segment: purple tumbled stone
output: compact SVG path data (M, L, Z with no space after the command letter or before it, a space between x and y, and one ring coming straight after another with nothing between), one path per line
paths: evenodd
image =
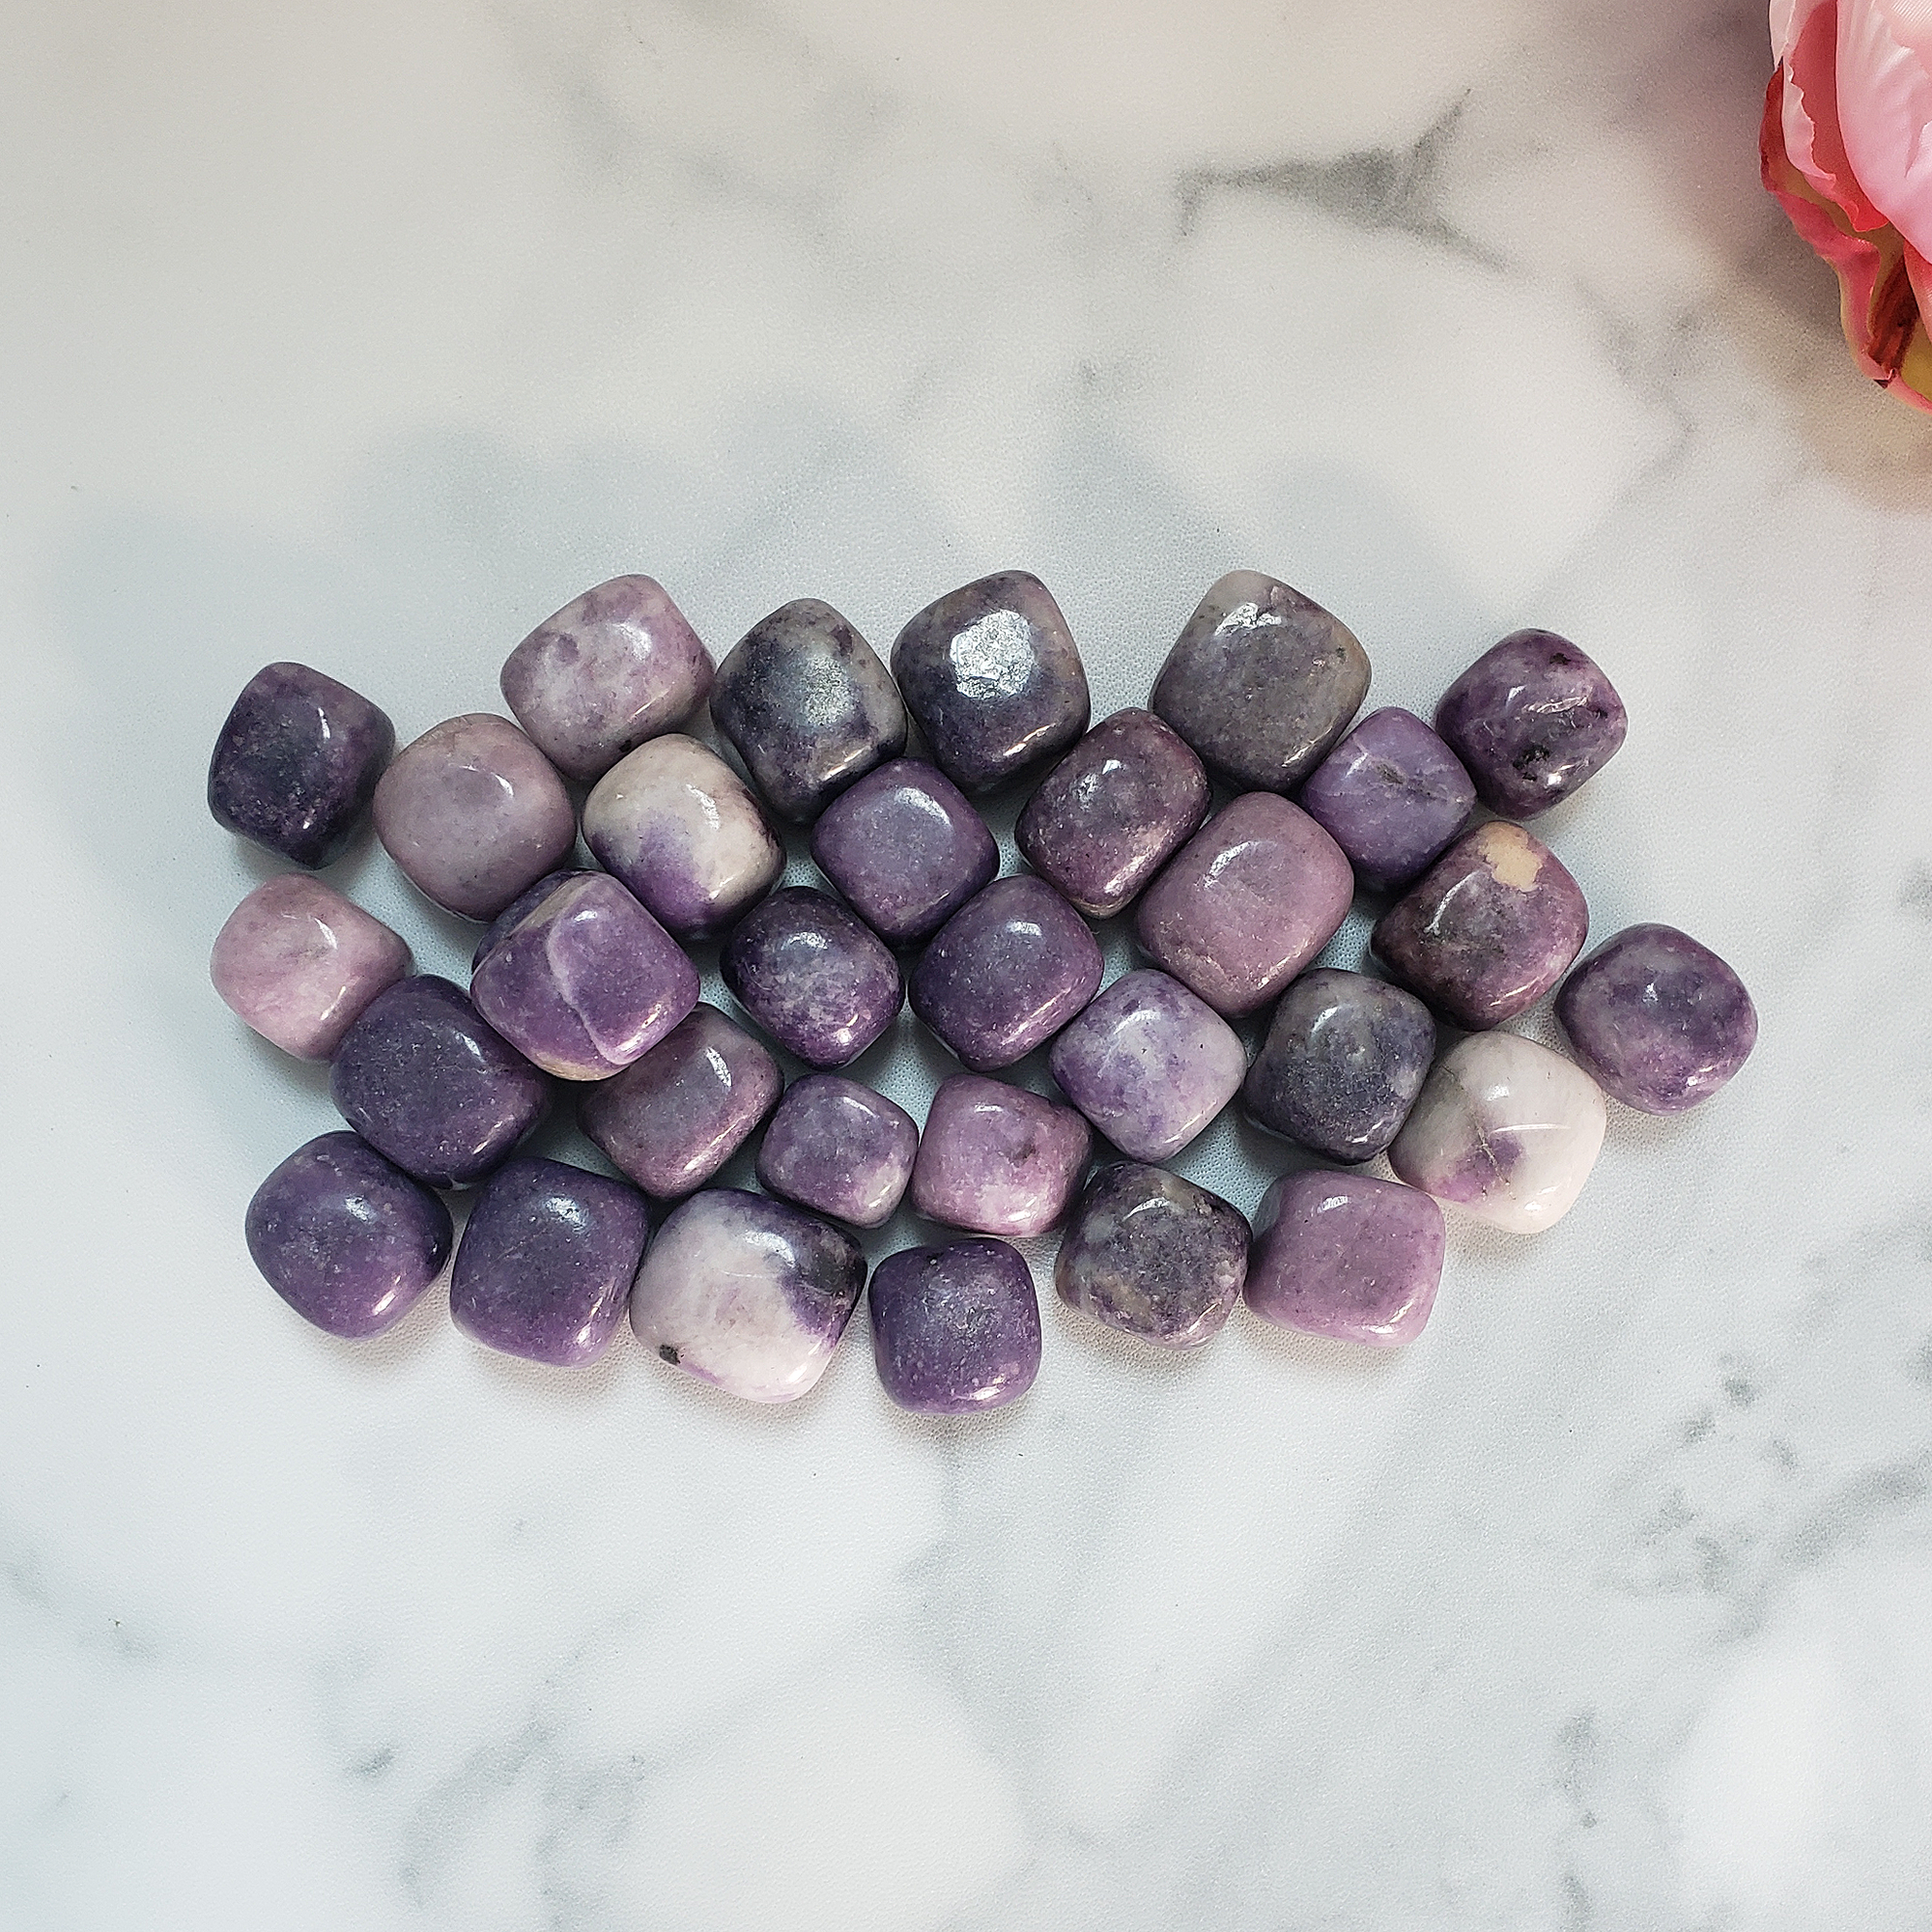
M211 761L206 791L211 811L221 826L300 866L316 869L343 853L368 808L396 745L392 723L381 709L352 689L302 665L284 662L268 665L243 688L220 729Z
M499 1164L543 1117L550 1094L545 1077L485 1023L460 988L440 977L423 975L402 980L377 997L344 1037L332 1061L329 1090L347 1122L380 1151L415 1178L440 1187L474 1182Z
M1048 1057L1053 1077L1071 1101L1119 1150L1139 1161L1161 1161L1179 1151L1212 1122L1240 1087L1245 1065L1244 1049L1231 1027L1201 999L1167 974L1144 969L1128 973L1094 1000L1055 1039Z
M1378 892L1399 888L1419 874L1462 831L1475 803L1475 787L1456 756L1425 723L1406 710L1391 706L1372 713L1348 733L1303 784L1297 802L1338 841L1362 884Z
M871 772L840 795L818 818L811 836L812 860L887 943L901 947L927 937L994 878L1000 861L996 840L968 800L938 768L918 759L896 759Z
M1057 765L1028 802L1015 827L1015 843L1028 862L1080 910L1094 918L1111 918L1124 909L1175 850L1198 828L1209 806L1210 789L1199 757L1152 712L1128 708L1098 724Z
M1577 789L1616 753L1626 736L1627 715L1622 700L1601 668L1570 640L1548 631L1526 628L1503 639L1455 680L1436 708L1435 729L1467 770L1485 805L1507 817L1525 820L1548 810Z
M1062 1217L1078 1185L1093 1141L1088 1123L1076 1110L1001 1082L963 1073L942 1083L932 1098L913 1172L910 1194L919 1212L933 1220L976 1233L1023 1237L1041 1234Z
M1572 973L1559 993L1555 1009L1578 1062L1610 1095L1650 1114L1672 1114L1696 1105L1719 1092L1742 1066L1757 1040L1757 1017L1753 1004L1737 974L1718 954L1674 927L1645 923L1622 930Z
M644 1199L627 1184L553 1160L524 1157L508 1161L486 1183L470 1211L452 1271L449 1311L457 1325L476 1340L504 1352L551 1365L578 1367L604 1352L617 1327L649 1234Z
M721 954L721 972L726 985L753 1017L783 1046L815 1068L848 1065L883 1035L900 1009L904 992L896 960L876 934L830 895L810 887L788 887L770 895L733 929Z
M585 870L567 868L550 872L523 892L505 907L486 928L472 952L470 964L472 975L498 944L558 887L572 880L596 875Z
M907 1187L919 1143L917 1123L902 1109L867 1087L834 1074L812 1074L798 1081L785 1094L765 1133L756 1164L757 1179L769 1192L854 1226L870 1229L891 1218Z
M747 1140L779 1097L783 1078L768 1048L709 1005L699 1005L668 1036L623 1072L585 1091L579 1106L582 1128L621 1172L654 1197L672 1199L688 1194L706 1183Z
M1256 1212L1245 1292L1251 1309L1274 1323L1330 1337L1379 1346L1396 1346L1413 1339L1427 1322L1436 1295L1445 1251L1445 1228L1436 1201L1412 1187L1365 1176L1310 1171L1281 1178L1268 1188Z
M1461 838L1378 922L1372 935L1373 950L1400 980L1456 1025L1471 1031L1492 1028L1529 1008L1563 976L1581 949L1588 927L1588 908L1575 879L1542 841L1516 824L1499 821L1480 826Z
M1104 967L1097 940L1079 914L1040 879L1023 876L995 881L970 901L934 936L912 975L910 996L913 1010L972 1070L984 1072L1010 1065L1048 1039L1091 1000L1100 983Z
M746 1400L769 1404L794 1401L812 1388L830 1360L866 1280L863 1253L848 1234L787 1204L733 1189L696 1194L672 1211L658 1232L636 1280L631 1305L632 1327L640 1341L667 1363Z
M440 1271L453 1238L450 1214L440 1201L352 1132L332 1132L313 1139L286 1158L258 1188L248 1207L244 1229L251 1259L270 1284L301 1317L337 1337L361 1338L381 1333L401 1318Z
M868 1300L875 1362L884 1390L897 1406L920 1414L967 1414L1001 1407L1022 1397L1036 1380L1040 1360L1041 1333L1037 1293L1025 1259L1005 1241L984 1238L899 1252L881 1263L870 1278Z

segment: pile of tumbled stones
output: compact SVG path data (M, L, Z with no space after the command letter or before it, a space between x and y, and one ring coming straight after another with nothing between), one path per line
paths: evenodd
M1353 722L1371 679L1363 647L1337 618L1277 580L1241 570L1211 586L1165 661L1149 701L1092 727L1084 667L1061 611L1038 579L1004 572L942 596L903 626L886 666L838 611L802 599L759 621L719 666L658 582L633 575L589 589L515 647L500 675L510 712L450 718L401 751L376 704L305 666L271 664L243 689L215 744L208 794L218 822L307 869L338 857L371 805L381 843L430 900L482 923L469 988L411 971L404 940L307 871L274 877L244 897L213 945L213 983L242 1020L292 1055L330 1062L330 1093L352 1130L313 1139L270 1175L246 1212L248 1249L268 1281L306 1319L342 1337L382 1332L440 1275L454 1237L440 1189L478 1187L450 1278L453 1320L488 1346L554 1365L599 1356L623 1318L664 1362L754 1402L792 1401L816 1382L867 1283L854 1230L882 1226L901 1203L964 1238L892 1255L870 1275L869 1322L882 1383L907 1408L966 1413L1013 1401L1037 1374L1041 1320L1020 1238L1066 1222L1055 1285L1068 1305L1159 1346L1187 1348L1213 1335L1240 1296L1271 1322L1382 1346L1413 1338L1431 1313L1445 1252L1441 1202L1506 1231L1547 1229L1577 1200L1605 1134L1605 1094L1656 1114L1700 1103L1737 1072L1756 1037L1751 1000L1724 961L1673 927L1634 925L1575 970L1588 913L1573 875L1522 824L1587 781L1624 740L1626 710L1602 669L1566 639L1536 629L1508 636L1454 681L1430 725L1395 707ZM1252 1120L1339 1165L1277 1179L1254 1217L1164 1168L1239 1093ZM938 1088L924 1122L839 1072L893 1025L908 989L913 1011L964 1066ZM547 1111L554 1080L576 1084L581 1124L626 1180L514 1152ZM1360 889L1389 896L1371 944L1390 979L1311 967ZM706 1004L684 942L718 934L722 976L751 1023L812 1070L790 1084L756 1035ZM1014 835L1032 872L1009 878L971 797L1041 774ZM1105 988L1095 921L1138 903L1134 933L1149 962ZM1498 1028L1570 974L1555 1004L1574 1059ZM778 885L785 858L768 814L803 826L830 891ZM1068 1105L992 1077L1051 1041L1048 1065ZM705 1185L762 1124L756 1192ZM678 726L705 706L752 780ZM1274 1007L1253 1065L1230 1021ZM565 781L586 787L580 829L601 870L572 867L581 822ZM1087 1179L1095 1131L1120 1154ZM910 712L931 758L905 757ZM1399 1181L1358 1171L1384 1151ZM1436 1059L1438 1016L1462 1036ZM1235 794L1211 815L1210 776ZM652 1236L645 1197L670 1207Z

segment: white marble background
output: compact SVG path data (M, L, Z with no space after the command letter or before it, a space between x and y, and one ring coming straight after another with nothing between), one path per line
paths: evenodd
M15 3L1 71L0 786L7 816L0 1394L0 1925L28 1929L338 1928L1217 1932L1900 1932L1932 1924L1932 427L1866 388L1837 343L1833 288L1755 185L1766 30L1749 0L396 0ZM1469 657L1520 622L1565 629L1612 670L1634 718L1626 752L1548 826L1605 933L1645 916L1687 925L1741 967L1764 1017L1760 1053L1721 1101L1675 1123L1617 1112L1596 1181L1562 1228L1530 1241L1459 1232L1435 1322L1396 1360L1266 1333L1243 1312L1200 1358L1165 1363L1048 1308L1046 1369L1025 1405L980 1426L915 1424L879 1394L860 1321L824 1384L793 1412L753 1412L661 1370L629 1344L576 1379L486 1355L447 1327L438 1292L384 1344L356 1349L307 1331L251 1273L239 1219L263 1172L332 1118L323 1083L243 1034L205 984L208 940L264 863L215 831L200 801L208 743L236 689L270 657L305 659L376 696L405 733L494 700L497 662L537 617L618 569L662 577L718 651L783 598L824 595L883 646L913 608L972 575L1021 563L1050 582L1087 650L1099 713L1135 700L1200 589L1234 564L1280 573L1340 611L1371 648L1378 698L1425 707ZM469 945L365 846L336 872L442 967ZM1251 1208L1278 1151L1225 1123L1183 1163Z

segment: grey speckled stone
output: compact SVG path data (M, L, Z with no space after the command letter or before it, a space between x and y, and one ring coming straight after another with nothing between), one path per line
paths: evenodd
M812 1074L800 1079L786 1092L766 1131L757 1159L757 1178L767 1191L853 1226L869 1229L884 1224L896 1209L909 1181L919 1143L917 1123L901 1108L867 1087L836 1074Z
M734 928L721 955L721 971L726 985L747 1010L780 1043L814 1067L846 1065L881 1037L901 1009L903 989L897 963L881 940L833 896L810 887L787 887L772 895Z
M1003 1240L979 1239L904 1251L882 1262L871 1279L868 1297L875 1361L883 1387L896 1405L920 1414L965 1414L999 1408L1022 1397L1037 1379L1042 1336L1037 1295L1025 1259Z

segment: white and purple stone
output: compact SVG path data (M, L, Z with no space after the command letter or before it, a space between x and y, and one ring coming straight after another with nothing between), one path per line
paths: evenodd
M813 1067L828 1068L847 1065L884 1034L899 1011L904 991L896 959L871 929L830 895L809 886L780 889L752 911L732 931L720 957L724 982L749 1013L780 1043Z
M1170 1350L1193 1349L1219 1331L1240 1295L1248 1264L1249 1233L1245 1219L1227 1201L1160 1167L1132 1162L1104 1167L1090 1182L1071 1217L1058 1255L1054 1283L1063 1301L1110 1326Z
M1092 1147L1091 1128L1076 1110L999 1081L963 1073L942 1083L931 1101L913 1171L910 1195L918 1211L933 1221L976 1233L1019 1237L1039 1235L1062 1218L1077 1187Z
M724 658L711 692L712 722L739 753L763 797L781 818L800 825L813 821L833 799L866 773L903 753L907 732L907 712L891 676L865 638L834 607L810 597L785 604L756 624Z
M631 1303L631 1324L639 1341L667 1363L743 1399L770 1405L797 1400L817 1383L846 1325L867 1278L864 1255L848 1234L787 1204L738 1190L714 1190L696 1194L673 1210L657 1233L635 1281Z
M1605 1130L1605 1095L1588 1074L1565 1058L1518 1035L1496 1032L1472 1035L1439 1060L1388 1156L1395 1173L1411 1186L1506 1232L1530 1235L1553 1225L1572 1208L1595 1165Z
M649 1233L643 1197L619 1181L549 1159L519 1157L499 1168L480 1192L470 1211L452 1271L449 1311L458 1327L492 1349L537 1362L565 1367L586 1365L602 1354L617 1329Z
M1122 1152L1139 1161L1164 1161L1193 1141L1240 1089L1245 1068L1245 1050L1231 1027L1204 1001L1167 974L1144 969L1128 973L1091 1002L1057 1037L1049 1052L1049 1067L1057 1084L1086 1118Z
M1042 1349L1037 1296L1024 1257L1003 1240L984 1238L899 1252L881 1263L870 1278L868 1301L875 1362L883 1388L896 1406L919 1414L968 1414L999 1408L1024 1396L1037 1378Z
M1310 1171L1281 1178L1266 1190L1256 1213L1245 1290L1250 1308L1276 1324L1332 1338L1385 1347L1410 1342L1426 1325L1437 1293L1447 1241L1441 1209L1426 1192L1366 1176Z
M1094 996L1103 976L1102 954L1090 926L1057 892L1037 877L1022 876L995 881L960 909L933 938L911 976L910 998L914 1011L970 1069L983 1073L1010 1065L1048 1039Z
M282 661L266 667L243 688L220 729L211 759L206 794L212 814L226 829L309 869L324 867L342 855L368 809L396 746L393 725L384 712L355 691L305 666Z
M783 869L784 852L751 790L715 753L682 733L663 733L629 753L601 780L585 802L582 820L584 839L598 859L674 935L683 938L713 933L729 925L771 888Z
M970 796L1037 769L1071 745L1086 730L1090 714L1089 689L1079 653L1056 602L1038 578L1014 570L988 576L949 593L915 614L901 630L891 651L891 668L906 705L921 727L936 763Z
M909 1182L919 1144L918 1126L904 1110L868 1088L834 1073L806 1075L787 1090L766 1130L756 1163L757 1179L771 1193L852 1226L868 1229L883 1225L895 1211Z
M1374 711L1343 738L1303 784L1297 802L1338 841L1363 885L1378 892L1395 890L1414 879L1462 831L1475 803L1475 786L1455 754L1422 720L1398 706Z
M1758 1019L1751 999L1734 970L1715 952L1673 926L1645 923L1622 930L1571 974L1558 995L1555 1009L1578 1062L1611 1096L1649 1114L1673 1114L1696 1105L1718 1093L1741 1067L1755 1045Z
M268 1282L299 1316L332 1335L355 1340L379 1334L399 1321L440 1272L451 1250L452 1219L440 1200L354 1134L337 1131L314 1138L286 1158L259 1186L245 1213L245 1236L251 1258Z
M551 616L514 649L499 673L502 696L523 727L559 771L575 781L592 783L631 750L683 721L703 702L712 686L713 665L700 639L662 585L647 576L626 575L590 588Z
M1467 1030L1489 1029L1525 1010L1561 979L1579 952L1588 930L1588 909L1579 886L1546 845L1517 824L1499 820L1477 827L1463 838L1381 918L1372 932L1372 949L1397 979L1453 1023Z
M1257 790L1234 799L1174 857L1142 899L1136 915L1136 937L1149 957L1224 1015L1237 1017L1266 1005L1327 944L1348 913L1355 884L1348 860L1332 838L1305 812L1276 793Z
M677 1199L704 1185L750 1137L780 1096L783 1076L768 1048L712 1007L700 1004L668 1036L621 1073L583 1092L578 1115L583 1131L626 1176L655 1198Z
M211 951L211 979L219 996L252 1030L292 1055L314 1062L329 1060L349 1028L377 995L405 976L412 960L407 945L392 929L316 878L297 872L269 879L245 896L224 923Z
M572 880L600 875L585 869L566 868L550 872L523 892L487 926L472 952L470 966L472 975L498 944L558 887Z

